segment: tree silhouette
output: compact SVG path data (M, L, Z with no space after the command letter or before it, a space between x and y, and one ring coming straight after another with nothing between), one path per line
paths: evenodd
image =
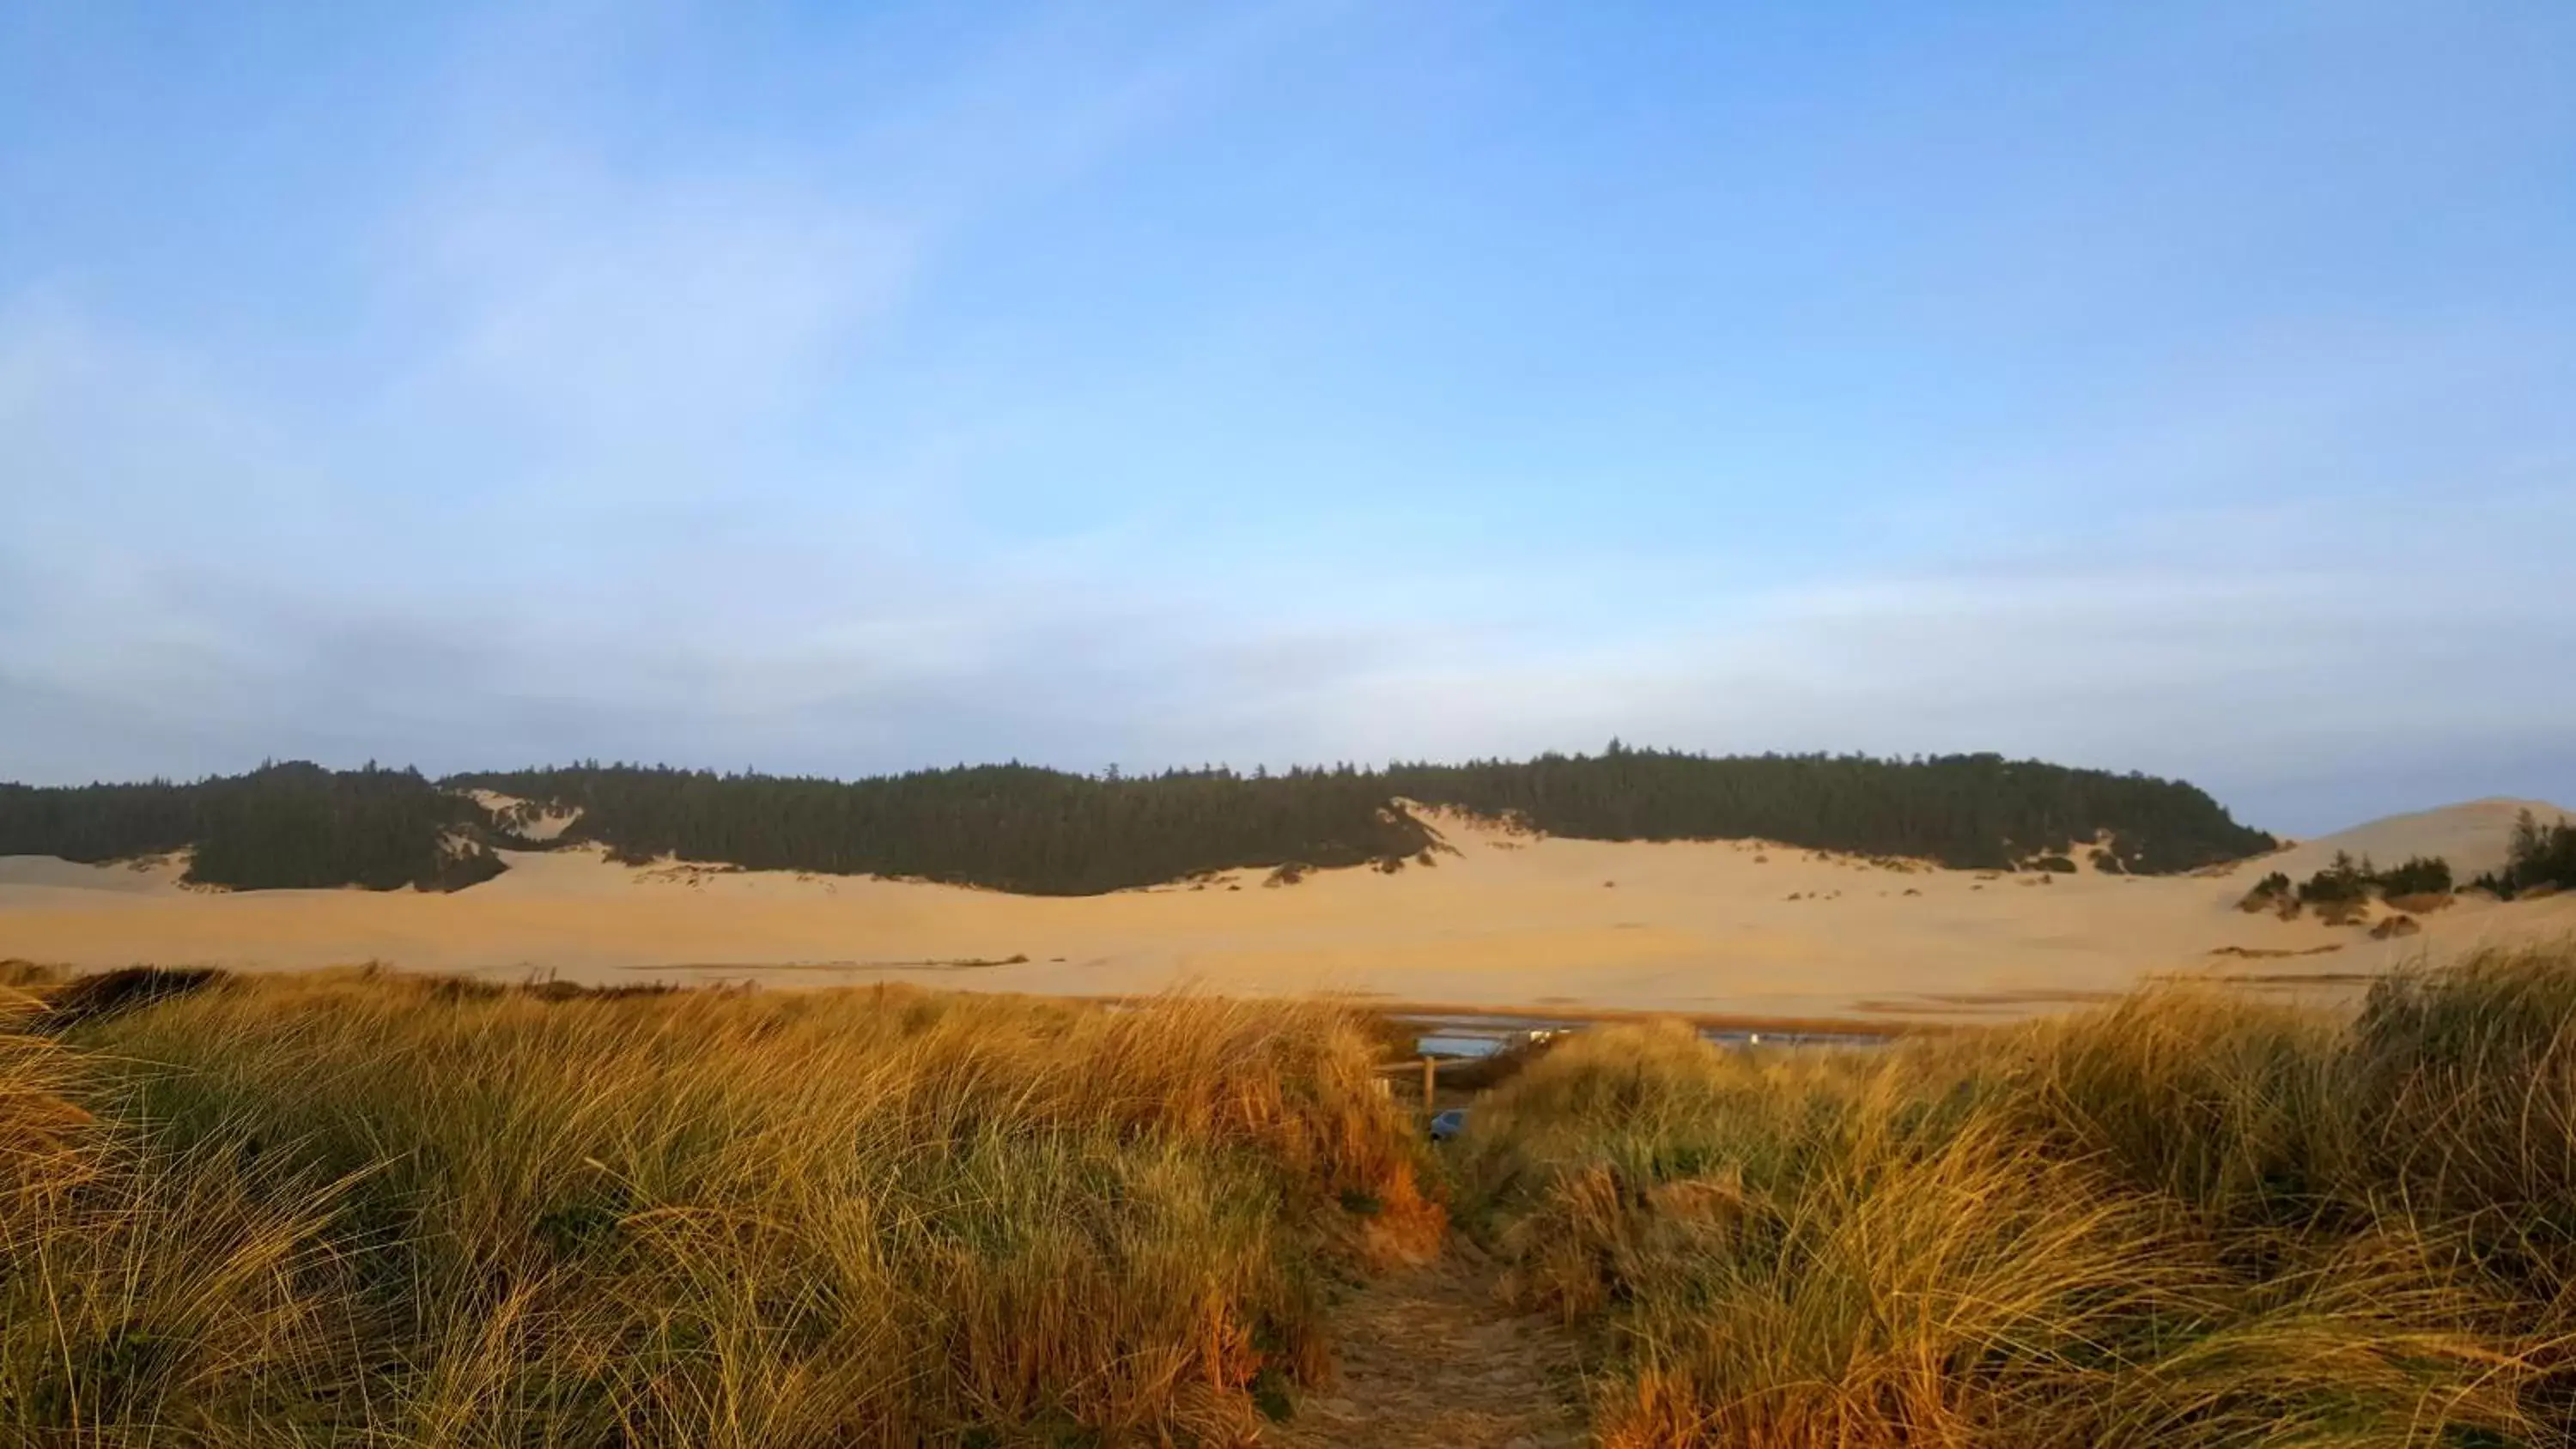
M193 847L192 880L244 889L346 885L456 889L502 869L493 847L537 848L463 793L478 788L581 813L557 844L596 842L626 861L666 857L755 868L911 877L1028 893L1083 894L1168 882L1226 869L1344 866L1422 856L1436 836L1402 801L1515 820L1551 834L1601 840L1760 838L1804 848L1919 857L1962 868L2013 866L2094 841L2120 870L2175 872L2272 848L2272 838L2237 824L2201 790L2177 782L1977 754L1899 760L1827 755L1713 757L1613 743L1602 755L1387 766L1081 775L1024 765L966 766L850 781L594 764L425 779L412 769L334 772L301 762L196 782L49 788L0 785L0 851L99 861Z

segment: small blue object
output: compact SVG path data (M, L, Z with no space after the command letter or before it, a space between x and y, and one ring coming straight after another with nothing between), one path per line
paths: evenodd
M1429 1131L1433 1141L1447 1141L1453 1139L1463 1131L1467 1115L1465 1109L1448 1109L1438 1113L1431 1119Z

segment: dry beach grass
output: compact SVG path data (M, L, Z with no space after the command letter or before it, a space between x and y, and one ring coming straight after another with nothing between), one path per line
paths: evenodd
M1257 1393L1323 1374L1322 1285L1336 1267L1417 1250L1439 1232L1439 1210L1417 1193L1411 1131L1375 1085L1367 1042L1342 1014L1175 1000L1128 1013L926 993L555 995L372 974L228 981L52 1033L32 996L0 1043L0 1418L33 1444L823 1445L1246 1438Z
M1683 1024L1611 1024L1561 1039L1480 1102L1438 1168L1375 1076L1385 1029L1339 1007L1170 999L1127 1009L893 988L801 993L586 991L359 972L198 980L14 976L0 1048L0 1422L27 1445L693 1445L1569 1442L1577 1396L1605 1446L2544 1445L2569 1441L2576 1403L2576 942L2385 977L2356 1012L2301 1009L2204 986L2162 986L2074 1016L1921 1037L1878 1050L1716 1049ZM1444 1201L1476 1242L1422 1268L1445 1233Z
M2351 1020L2187 988L2164 988L2076 1017L1922 1042L1875 1056L1724 1053L1674 1029L1615 1028L1574 1040L1493 1096L1468 1133L1463 1177L1511 1268L1510 1294L1589 1332L1603 1365L1593 1409L1605 1445L2415 1445L2567 1442L2576 1357L2576 946L2383 979Z

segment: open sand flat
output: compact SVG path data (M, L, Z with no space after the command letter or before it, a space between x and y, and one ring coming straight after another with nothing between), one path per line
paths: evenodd
M1526 837L1458 817L1432 816L1451 846L1434 867L1323 872L1290 886L1265 885L1266 871L1090 898L1027 897L924 883L677 866L625 868L590 850L509 853L507 874L456 894L289 891L220 894L179 887L176 864L81 866L27 856L0 860L0 956L97 968L143 962L280 970L359 962L510 977L545 971L579 981L756 981L773 987L903 980L953 987L1084 995L1146 993L1184 986L1242 995L1348 992L1388 1001L1547 1009L1651 1010L1764 1019L1972 1020L2052 1009L2119 991L2154 973L2215 972L2325 989L2408 958L2576 934L2576 895L2504 905L2473 896L2424 919L2422 935L2377 942L2360 929L2240 913L2234 904L2264 871L2336 849L2337 836L2212 875L2157 878L1983 873L1880 864L1753 842L1617 843ZM2472 855L2509 825L2518 802L2484 802L2363 827L2383 863L2435 843Z

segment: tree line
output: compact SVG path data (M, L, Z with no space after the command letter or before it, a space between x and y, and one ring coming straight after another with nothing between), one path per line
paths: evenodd
M1978 754L1889 759L1857 755L1719 756L1628 748L1615 740L1601 755L1545 755L1533 760L1391 766L1383 777L1393 794L1486 814L1517 816L1549 834L1603 840L1761 838L1809 848L1925 858L1958 868L2002 868L2041 854L2058 855L2108 834L2105 866L2139 873L2174 873L2273 849L2273 837L2238 824L2206 793L2184 782Z
M1095 777L1015 764L931 770L851 781L610 765L461 776L451 783L580 810L564 841L603 843L619 858L637 862L666 855L751 868L910 877L1034 894L1086 894L1171 881L1230 868L1300 863L1326 868L1414 856L1433 844L1430 832L1390 805L1383 782L1352 768L1246 775L1220 770L1177 771L1144 777Z
M471 801L435 786L414 770L377 767L335 772L306 762L265 765L244 775L183 783L165 781L58 788L0 784L0 854L40 854L93 863L193 850L188 882L243 890L285 888L456 889L496 875L503 865L491 848L482 811Z
M463 774L433 782L410 770L329 771L300 762L203 782L49 788L0 785L0 851L99 861L194 847L193 881L236 888L348 885L453 889L501 869L492 847L529 845L463 793L478 788L581 813L557 844L600 843L621 859L677 858L755 868L909 877L1038 894L1090 894L1243 867L1327 867L1434 859L1435 833L1399 806L1404 799L1515 821L1548 834L1604 840L1763 838L1794 847L1927 858L1954 867L2001 868L2102 839L2102 864L2139 873L2177 872L2274 848L2272 837L2237 824L2204 791L2180 782L1980 754L1903 759L1826 755L1721 757L1613 745L1602 753L1438 765L1086 775L1024 765L964 766L848 781L611 764Z

